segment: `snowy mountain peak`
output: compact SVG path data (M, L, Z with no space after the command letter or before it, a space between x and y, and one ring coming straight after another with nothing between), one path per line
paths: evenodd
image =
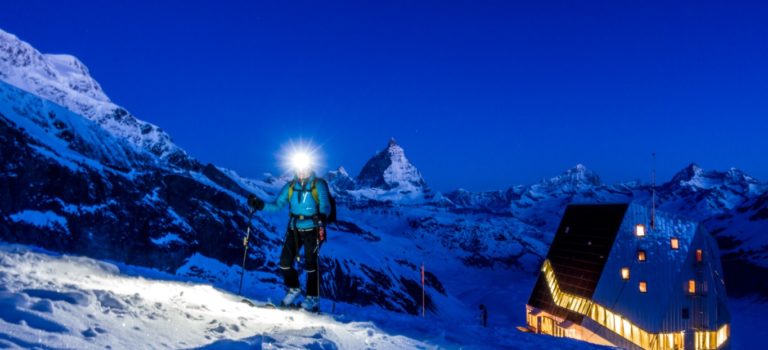
M713 170L709 171L704 170L695 163L691 163L686 167L673 176L670 185L675 187L699 189L730 188L738 192L745 192L749 194L758 194L764 191L766 186L758 180L750 176L744 172L736 168L731 168L725 172Z
M704 172L702 168L695 163L691 163L673 176L672 181L673 183L677 183L681 184L684 182L689 182L701 176Z
M154 125L139 120L123 108L111 102L97 81L91 76L87 67L74 56L61 54L43 54L30 45L15 36L0 29L0 80L62 106L77 114L95 122L111 134L126 140L132 144L177 165L188 165L192 160L177 146L171 140L170 136Z
M353 190L356 186L354 179L351 178L344 167L340 166L337 170L329 171L326 176L326 179L331 187L337 191L349 190Z
M590 170L582 164L577 165L565 171L559 175L548 179L544 179L529 188L529 192L535 197L543 195L553 195L557 193L573 194L590 190L602 185L602 183L598 175Z
M580 188L598 186L602 184L598 175L582 164L577 164L577 165L567 170L558 176L549 179L544 181L546 183L552 185L568 187L569 186Z
M417 168L406 158L404 149L398 145L396 141L392 138L385 149L379 152L365 164L357 178L358 183L363 186L388 190L396 189L402 192L420 192L428 187Z
M725 172L725 177L728 182L738 182L753 183L757 184L761 182L760 181L752 177L741 170L733 167Z
M79 60L73 56L64 54L42 54L33 47L15 36L0 29L0 78L16 86L46 98L51 97L46 95L66 94L70 89L88 98L102 102L110 102L98 83L90 76L88 68Z

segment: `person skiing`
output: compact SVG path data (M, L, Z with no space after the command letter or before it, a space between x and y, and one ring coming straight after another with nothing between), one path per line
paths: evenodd
M331 212L329 189L325 180L316 176L311 169L311 162L307 154L296 154L292 162L295 173L294 178L283 187L273 202L266 202L253 195L248 196L248 204L252 209L273 212L282 210L287 204L290 216L280 257L279 266L283 273L284 283L288 290L280 305L282 307L293 306L301 294L298 271L294 267L294 261L299 261L299 250L304 247L304 269L306 273L306 294L300 306L305 310L315 312L319 311L319 291L321 279L318 268L319 262L319 250L325 239L325 231L326 219Z

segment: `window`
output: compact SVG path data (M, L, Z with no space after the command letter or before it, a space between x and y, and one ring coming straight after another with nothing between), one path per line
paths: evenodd
M641 237L645 236L645 225L641 224L637 224L635 228L635 232L636 236Z
M622 327L623 325L622 333L624 337L631 340L631 329L632 329L631 325L628 320L624 319L622 319Z
M689 319L690 315L689 310L688 308L684 308L682 309L681 318L684 319Z
M671 248L675 250L679 249L679 242L678 238L671 238L670 244L671 242Z
M629 278L629 272L630 274L629 268L625 267L621 268L621 276L623 280L628 280Z
M645 281L640 281L639 284L639 291L642 293L646 293L647 291L647 282Z
M646 261L646 252L643 250L638 250L637 253L637 258L639 262L643 262Z
M701 263L703 259L703 251L701 249L697 249L696 252L696 262Z
M696 285L695 280L689 280L688 283L688 293L693 294L696 292Z
M599 323L604 326L606 325L606 310L601 306L599 306L598 309L598 317L597 319L598 323Z
M611 330L614 330L614 315L611 311L607 310L605 310L606 320L606 327Z

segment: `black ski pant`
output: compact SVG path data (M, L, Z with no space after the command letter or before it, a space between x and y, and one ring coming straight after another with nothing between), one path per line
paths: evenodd
M299 274L294 267L294 263L302 246L304 249L304 270L307 274L306 289L306 296L319 296L320 276L318 273L318 264L319 246L317 241L318 235L317 228L304 231L288 228L282 249L279 266L282 271L285 285L289 288L300 288L299 279Z

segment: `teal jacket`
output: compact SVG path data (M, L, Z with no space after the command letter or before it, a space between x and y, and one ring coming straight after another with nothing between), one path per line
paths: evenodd
M287 204L292 217L289 223L289 227L294 227L298 229L310 229L318 226L318 224L312 217L319 213L325 216L329 215L331 210L329 198L329 191L326 182L320 178L316 178L314 171L303 183L296 177L282 188L274 202L265 202L264 211L270 212L281 211ZM319 203L316 203L311 190L311 188L314 180ZM291 183L294 187L292 195L290 199L288 197ZM303 220L295 216L306 216Z

